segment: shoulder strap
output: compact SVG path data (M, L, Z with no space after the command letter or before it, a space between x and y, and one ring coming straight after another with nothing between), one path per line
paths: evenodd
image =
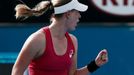
M71 37L67 31L65 35L66 36L69 43L69 47L73 48L71 49L74 50L74 54L75 53L75 49L74 44L71 38Z

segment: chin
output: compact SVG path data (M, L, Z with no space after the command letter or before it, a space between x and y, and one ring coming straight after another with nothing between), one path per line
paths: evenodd
M69 27L69 31L73 31L76 30L76 25L74 26Z
M72 27L74 28L70 28L70 31L72 31L76 30L76 27Z

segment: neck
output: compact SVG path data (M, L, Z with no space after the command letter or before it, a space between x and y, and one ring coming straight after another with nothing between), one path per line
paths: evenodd
M54 37L61 39L65 37L65 33L67 32L67 29L64 21L53 21L49 27L52 35Z

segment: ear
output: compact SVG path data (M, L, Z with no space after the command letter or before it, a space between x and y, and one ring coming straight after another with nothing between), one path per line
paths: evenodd
M69 11L65 13L64 12L64 16L68 19L70 18L70 11Z

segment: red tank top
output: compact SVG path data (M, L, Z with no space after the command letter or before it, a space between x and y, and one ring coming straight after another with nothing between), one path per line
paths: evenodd
M71 58L74 53L74 49L75 51L74 46L72 40L68 33L65 34L65 35L67 39L67 49L65 54L63 55L56 55L56 53L55 53L52 41L52 39L50 31L48 27L44 27L43 30L46 37L46 46L44 54L39 58L37 59L32 60L28 67L29 69L29 75L68 75L70 66L71 66L72 60L72 58Z

